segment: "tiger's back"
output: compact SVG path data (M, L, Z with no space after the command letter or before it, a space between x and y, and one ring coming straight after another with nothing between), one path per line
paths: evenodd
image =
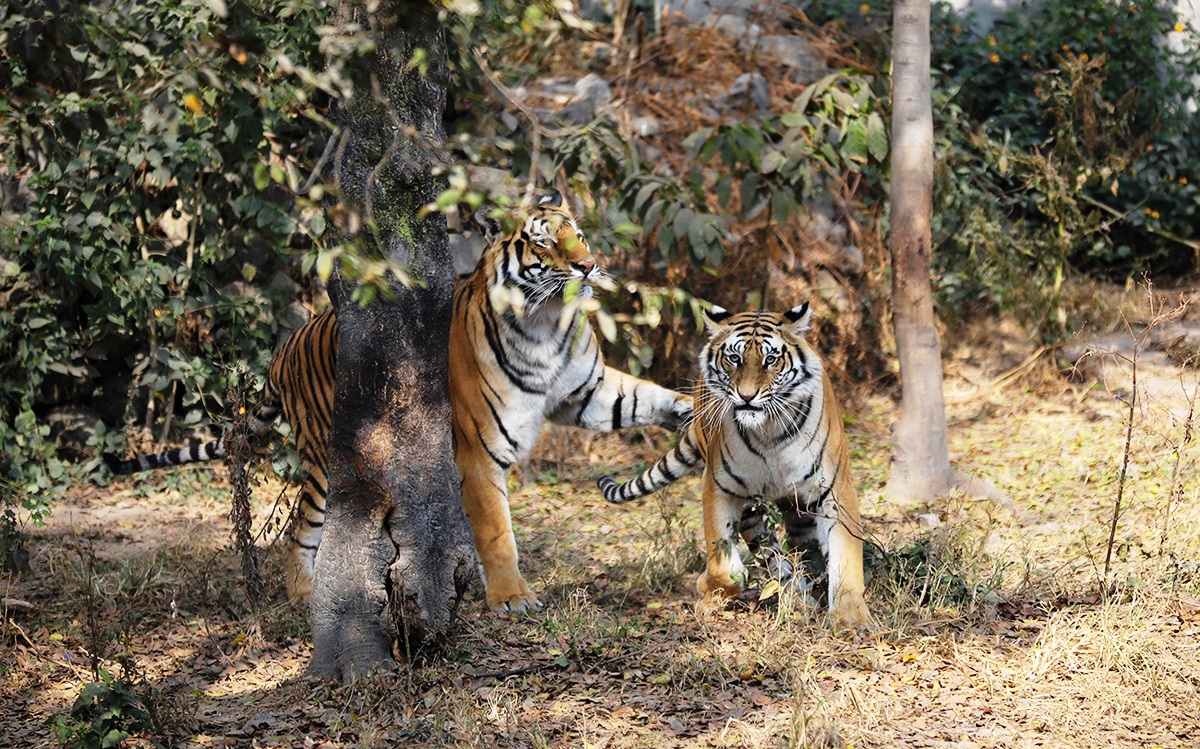
M289 548L285 566L285 581L289 598L304 599L310 592L313 557L319 541L327 492L326 465L326 443L331 424L338 331L336 316L331 308L316 316L292 333L274 353L263 390L246 434L253 441L263 440L282 411L291 428L293 439L305 475L302 481L299 500L288 526ZM123 460L105 456L111 471L118 475L223 458L226 453L225 437L216 440Z
M289 599L305 600L311 592L314 559L323 528L328 486L326 453L328 436L332 428L335 375L339 330L336 314L332 308L317 316L287 339L273 357L268 380L277 393L284 415L292 429L293 439L304 473L298 501L289 526L289 545L285 566L285 583Z

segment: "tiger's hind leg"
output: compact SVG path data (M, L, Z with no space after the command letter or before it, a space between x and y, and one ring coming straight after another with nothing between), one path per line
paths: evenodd
M462 499L474 536L476 550L481 564L487 603L491 610L498 613L518 613L540 609L542 605L530 588L519 570L517 550L512 524L506 484L507 471L487 455L477 458L466 455L469 451L460 444L456 457L462 482Z
M312 588L314 559L323 531L327 492L327 481L324 471L319 468L312 468L302 485L298 504L288 528L289 547L285 564L285 583L289 599L303 602L309 597Z

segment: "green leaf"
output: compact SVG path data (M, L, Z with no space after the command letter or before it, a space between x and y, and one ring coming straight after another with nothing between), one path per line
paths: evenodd
M694 154L704 147L713 134L713 128L703 128L694 132L685 138L682 144L690 153Z
M866 124L863 120L855 118L847 123L839 149L839 153L845 160L857 163L866 163L868 159L868 154Z
M705 223L702 216L698 216L688 224L687 231L688 241L693 249L693 254L696 254L696 250L706 246L705 235Z
M635 213L639 213L646 201L650 199L654 194L662 185L658 182L650 182L639 189L634 201L633 210Z
M747 219L752 219L764 208L765 202L758 194L759 177L758 173L750 173L744 178L739 191L740 196L742 216Z
M646 213L643 218L643 225L646 231L653 231L657 226L662 213L666 205L666 201L660 200L652 204Z
M265 163L260 163L255 165L253 176L254 186L259 190L263 190L270 184L270 168Z
M439 211L445 213L458 204L462 196L462 192L457 189L449 189L439 194L436 199L435 203Z
M808 86L797 99L794 108L794 114L802 115L808 108L813 98L822 94L840 77L844 75L843 71L839 70L824 77Z
M889 150L889 145L887 128L883 120L877 112L871 112L867 117L866 135L867 147L871 157L880 164L886 160Z
M730 175L726 174L718 181L714 188L714 191L718 199L719 203L723 208L727 208L731 197L732 187L732 180Z
M683 207L676 212L673 222L673 233L677 236L684 236L688 231L688 227L695 216L695 211L689 208Z
M858 106L853 96L841 89L834 88L830 90L830 97L834 104L836 109L848 115L857 114Z
M332 251L324 251L319 253L316 262L316 269L318 276L323 283L327 283L332 273L334 261L336 258L336 253Z
M781 116L780 121L783 125L789 128L797 128L811 124L806 115L799 112L791 112Z
M786 158L782 152L772 149L761 156L760 173L764 175L770 174L776 171L785 162Z
M598 309L595 314L596 320L601 333L605 339L611 343L615 343L617 339L617 327L616 322L612 316L604 309Z
M780 222L784 221L795 209L797 205L794 195L790 190L777 190L771 196L772 217L775 221Z

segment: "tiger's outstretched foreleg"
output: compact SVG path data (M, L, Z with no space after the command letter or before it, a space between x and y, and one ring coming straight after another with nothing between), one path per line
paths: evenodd
M555 423L576 426L595 431L607 432L632 427L655 425L674 430L689 421L692 413L692 401L690 397L612 368L605 365L601 374L565 398L550 416Z

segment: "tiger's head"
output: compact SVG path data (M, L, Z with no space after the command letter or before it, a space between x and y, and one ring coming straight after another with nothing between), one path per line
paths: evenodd
M807 302L781 314L763 310L735 314L716 306L705 316L710 337L701 353L702 383L716 398L723 415L731 409L738 424L749 427L759 427L774 419L792 420L796 416L800 401L822 391L824 370L818 357L804 337L810 326L811 312Z
M516 231L502 235L499 222L486 209L476 213L476 220L481 224L488 245L481 262L490 263L500 284L517 287L523 294L525 308L537 308L549 299L561 299L573 281L579 298L586 299L592 295L591 283L601 275L587 241L560 193L554 191L540 198Z

